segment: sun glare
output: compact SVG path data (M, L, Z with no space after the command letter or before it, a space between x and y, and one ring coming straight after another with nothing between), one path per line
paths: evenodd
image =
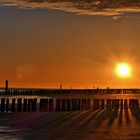
M116 72L119 77L130 77L131 75L131 67L126 63L120 63L118 64L117 64L116 68Z

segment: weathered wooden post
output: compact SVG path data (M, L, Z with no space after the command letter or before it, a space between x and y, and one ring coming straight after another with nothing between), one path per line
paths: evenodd
M104 109L105 107L105 99L101 99L101 109Z
M81 99L78 99L77 104L77 110L80 111L81 109Z
M6 101L6 112L9 112L9 98L7 98Z
M5 98L1 98L1 112L5 112Z
M23 99L23 112L27 112L27 99Z
M72 99L72 111L76 111L77 108L76 103L76 99Z
M48 110L48 99L40 99L40 109L38 109L42 112L47 112Z
M35 112L37 107L37 99L36 98L34 99L28 99L28 112Z
M66 111L66 100L64 99L62 99L62 111Z
M31 112L32 110L32 106L31 108L32 104L32 99L28 99L28 112Z
M12 100L11 108L11 112L15 112L15 103L16 99L14 97Z
M37 110L37 99L33 99L33 105L32 103L33 107L32 108L33 112L36 112Z
M124 99L124 109L127 109L128 108L128 104L127 99Z
M112 105L112 103L111 99L107 99L106 102L106 107L107 109L111 109Z
M22 98L18 98L20 99L17 99L17 112L22 112Z
M86 101L87 100L83 99L81 101L81 110L85 110L86 108Z
M53 111L54 110L53 105L54 101L53 103L53 99L49 99L49 104L48 109L49 111Z
M123 107L123 99L121 99L120 102L120 108L122 111Z
M138 109L139 109L139 102L136 98L135 103L135 108Z
M100 109L100 99L93 99L93 110L97 110Z
M90 99L86 99L86 110L89 110L90 108Z
M61 103L60 99L56 99L56 111L61 111Z
M65 100L67 101L67 111L71 111L71 100L69 99Z

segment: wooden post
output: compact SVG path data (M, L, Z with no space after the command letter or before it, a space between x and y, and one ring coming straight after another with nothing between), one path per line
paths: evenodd
M100 109L100 99L93 99L93 110L97 110Z
M23 112L27 112L27 99L24 99L23 102Z
M48 99L40 99L40 111L43 112L47 112L48 110Z
M53 99L49 99L49 104L48 109L49 111L53 111L54 110L53 107Z
M6 112L9 112L9 98L7 98L6 101Z
M5 112L5 98L2 98L1 101L1 112Z
M15 112L15 100L17 99L13 98L12 101L11 108L11 112Z
M60 113L61 107L61 103L60 99L56 99L56 111L59 111Z
M22 98L19 98L17 101L17 112L22 112Z
M62 111L65 112L66 110L66 100L64 99L62 99Z
M28 112L35 112L37 107L37 99L28 99Z
M111 109L112 104L111 103L111 99L107 99L106 102L106 107L107 109Z
M69 99L65 100L67 101L67 111L71 111L71 100Z
M105 99L101 99L101 109L104 109L105 107Z

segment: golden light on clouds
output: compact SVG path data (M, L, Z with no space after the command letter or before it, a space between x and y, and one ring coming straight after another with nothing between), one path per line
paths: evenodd
M125 78L130 78L132 73L132 69L130 65L127 63L118 63L116 66L115 71L118 77Z
M39 8L40 9L46 9L44 8L50 9L54 9L63 11L68 12L73 12L78 14L91 15L98 15L111 16L115 16L112 18L116 20L120 17L115 15L122 15L128 13L139 13L140 11L140 4L138 0L131 0L133 1L127 0L115 0L117 1L111 0L84 0L86 1L80 0L76 1L72 0L0 0L0 6L11 6L24 8L31 9Z

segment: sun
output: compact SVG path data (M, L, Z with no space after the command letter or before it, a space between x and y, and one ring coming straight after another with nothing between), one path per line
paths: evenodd
M129 77L131 76L131 69L130 65L129 65L126 63L118 63L116 66L116 74L120 77L124 77L122 78Z

